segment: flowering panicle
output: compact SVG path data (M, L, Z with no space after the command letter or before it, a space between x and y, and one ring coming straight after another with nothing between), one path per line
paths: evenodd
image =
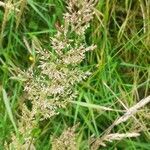
M126 138L138 137L140 134L135 132L136 133L132 132L130 133L115 133L106 135L105 138L101 139L102 138L97 138L97 139L91 147L91 150L97 150L100 146L104 146L105 147L106 146L106 142L112 142L118 140L119 141Z
M53 139L52 144L52 150L76 150L77 148L76 140L77 134L76 132L75 134L76 126L71 127L73 128L68 128L68 129L63 131L63 132L60 136L60 137Z
M33 47L38 55L39 60L38 65L34 70L34 72L30 73L28 82L26 83L25 90L28 94L28 99L32 101L33 109L42 115L44 119L52 117L54 115L58 114L57 108L64 108L69 100L74 100L77 94L74 89L74 85L83 80L87 78L90 74L87 70L87 73L80 69L78 65L82 62L85 57L85 52L90 51L96 48L95 44L87 47L83 39L84 35L78 37L77 39L71 36L70 29L67 24L61 25L61 30L58 30L54 37L51 38L51 46L54 51L54 53L47 50L43 50L39 44L38 40L34 39L32 43ZM85 20L86 12L85 12L82 18L80 19L88 24L92 18L94 5L92 1L83 1L82 3L80 2L81 9L84 13L85 8L90 5L90 7L88 7L90 16L89 20ZM74 5L74 1L69 1L68 9L70 10ZM67 17L67 13L63 15ZM64 21L68 21L66 17Z
M28 77L27 81L25 85L24 91L27 92L28 98L28 100L31 100L32 104L32 109L36 110L35 112L42 115L44 119L52 117L54 115L58 114L57 109L58 108L64 108L69 100L74 100L77 94L74 89L74 85L79 82L85 79L89 76L89 72L85 72L81 70L78 66L78 62L79 63L84 59L86 50L87 51L92 50L96 47L95 46L85 47L82 45L78 47L76 44L74 49L71 45L70 50L66 52L62 52L63 50L62 48L61 50L62 54L57 56L48 51L39 49L38 48L37 52L39 56L39 63L35 71L31 70L28 71L25 76ZM65 46L66 47L69 45Z
M89 23L93 18L94 10L93 12L94 7L97 2L97 0L68 0L68 12L64 14L64 20L71 26L72 30L73 31L77 33L78 35L82 35L84 34L86 29L89 27Z
M84 41L84 32L87 27L87 25L92 18L93 14L94 1L92 0L89 1L85 0L76 5L74 0L69 0L68 9L69 13L64 14L65 24L61 26L61 30L58 30L54 37L51 38L51 45L52 51L43 49L38 40L35 37L32 42L32 49L34 49L36 53L37 57L36 63L26 71L21 74L26 78L24 89L25 94L26 92L26 101L29 101L31 104L30 109L29 106L25 104L22 110L22 117L21 117L18 125L20 134L23 136L25 144L26 143L33 141L32 136L32 131L36 125L35 120L40 119L40 120L52 118L51 117L58 114L60 108L65 108L68 102L69 101L73 101L77 97L78 93L75 89L75 85L85 79L91 74L87 71L83 71L79 65L85 57L85 52L93 50L97 47L93 45L87 47ZM62 135L63 140L66 140L65 136L69 136L70 138L74 138L74 134L72 132L72 128ZM77 34L82 33L82 36L75 37L70 35L75 34L72 32L70 32L70 25ZM26 40L25 43L31 53L31 50ZM70 144L71 148L74 144L74 143L66 143L66 146ZM78 7L78 11L75 10L74 7ZM29 123L25 124L24 120L25 120ZM76 25L75 22L79 22Z

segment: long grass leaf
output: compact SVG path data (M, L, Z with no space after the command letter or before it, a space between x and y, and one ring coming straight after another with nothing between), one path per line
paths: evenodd
M1 90L3 91L3 98L6 109L9 117L11 121L16 132L17 134L17 127L14 120L11 108L9 100L7 96L7 94L5 90L6 89Z

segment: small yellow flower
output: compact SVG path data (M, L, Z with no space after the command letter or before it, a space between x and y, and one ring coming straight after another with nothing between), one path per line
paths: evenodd
M29 58L29 59L33 64L35 61L34 57L30 55Z

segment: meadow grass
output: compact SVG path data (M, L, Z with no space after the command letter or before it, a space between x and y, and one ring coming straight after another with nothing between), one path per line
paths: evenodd
M116 119L120 117L131 107L135 105L142 99L150 95L150 44L150 4L149 0L99 0L95 8L95 12L94 19L90 22L90 26L87 30L85 40L88 45L94 44L98 47L93 51L87 53L86 58L82 63L80 67L84 70L90 70L92 75L75 87L80 92L75 102L71 100L66 109L59 109L60 114L50 119L44 120L39 123L38 127L34 130L35 146L37 150L46 150L51 149L52 141L52 137L59 137L64 130L79 123L77 130L77 149L87 150L91 149L90 144L91 139L98 139L107 133L107 129L113 124ZM25 37L30 43L34 37L38 38L44 49L51 49L50 41L50 37L53 37L56 32L56 24L63 23L62 15L66 10L66 6L65 1L61 0L23 0L19 2L13 1L13 8L8 8L0 7L1 34L0 35L0 96L0 149L4 150L4 142L10 142L12 132L17 133L17 121L20 115L20 107L26 96L23 92L23 81L14 79L20 69L25 70L35 63L37 58L27 50L24 40ZM107 147L101 147L98 149L107 149L111 150L118 149L134 150L138 149L143 150L150 150L150 116L149 104L139 110L137 113L125 122L120 124L112 129L111 133L121 133L138 132L141 136L110 142L106 142ZM16 12L15 6L21 11ZM29 59L31 55L33 59ZM8 0L7 3L12 3Z

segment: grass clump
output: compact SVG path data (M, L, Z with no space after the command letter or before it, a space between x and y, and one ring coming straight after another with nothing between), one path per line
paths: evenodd
M64 149L91 149L95 150L100 149L145 149L149 150L150 146L149 142L150 138L149 129L150 73L149 29L150 25L149 14L150 5L148 0L131 1L125 0L126 1L108 0L104 1L90 0L69 0L65 1L43 0L45 1L24 0L16 1L14 0L0 1L0 18L1 22L0 49L0 89L1 93L0 98L0 129L2 132L0 135L0 149L27 149L46 150L51 149L55 150Z

